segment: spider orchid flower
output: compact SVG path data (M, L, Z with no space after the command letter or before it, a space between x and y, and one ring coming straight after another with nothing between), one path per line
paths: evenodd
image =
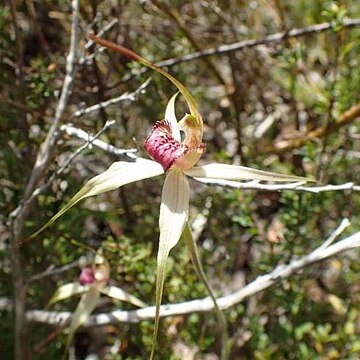
M138 307L144 307L147 305L134 296L115 286L109 286L108 284L110 277L110 266L106 259L101 254L96 254L93 265L82 269L79 277L79 281L68 283L61 286L57 289L46 306L49 307L60 301L76 295L82 295L80 300L73 315L68 334L66 352L77 329L84 324L99 303L101 294L103 294L111 298L130 303Z
M171 75L130 50L90 34L93 41L144 65L163 75L175 85L186 101L190 112L178 121L175 114L175 106L176 94L169 101L166 108L164 119L155 123L149 135L145 141L145 149L154 160L139 157L133 162L119 161L112 164L109 169L89 180L81 190L43 227L31 236L34 237L50 225L74 205L85 198L113 190L133 182L166 174L162 192L159 220L160 235L157 259L156 286L156 308L154 334L154 340L156 340L159 322L159 312L163 290L166 263L171 249L177 244L183 233L189 238L189 229L188 224L190 191L188 177L195 178L220 179L237 181L246 180L253 180L279 182L309 181L305 178L268 172L245 167L218 163L196 166L197 162L205 150L205 146L202 142L203 132L203 121L196 102L185 86ZM181 131L184 135L182 141ZM153 346L151 358L154 352Z

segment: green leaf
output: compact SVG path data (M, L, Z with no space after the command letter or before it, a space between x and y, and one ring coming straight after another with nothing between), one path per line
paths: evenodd
M119 287L111 286L106 286L99 289L101 293L118 300L125 301L139 307L143 307L147 306L146 304L134 296L126 292L120 288Z
M57 302L73 296L76 295L81 294L88 291L89 290L89 286L84 286L77 282L72 282L61 286L57 289L49 301L47 305L47 308L51 306Z
M304 182L314 181L314 180L302 177L297 176L280 174L271 172L264 171L242 166L231 165L227 164L219 164L217 163L200 166L196 166L184 172L191 177L202 178L220 179L227 180L256 180L260 181L283 182L287 182L306 181Z
M157 258L156 287L156 302L155 300L156 310L152 349L150 358L153 359L155 349L159 323L159 315L164 283L166 265L170 250L176 245L180 238L188 218L189 198L190 189L187 179L182 172L176 169L172 169L168 173L165 180L163 188L159 221L160 232L159 247Z

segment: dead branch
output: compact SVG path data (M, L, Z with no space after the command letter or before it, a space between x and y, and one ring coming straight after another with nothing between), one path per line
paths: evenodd
M236 291L218 298L217 303L222 310L226 310L240 303L245 299L262 291L285 279L289 278L317 263L356 248L360 246L360 232L358 232L334 244L327 246L320 246L309 254L293 260L287 265L278 265L275 269L268 273L258 277L247 285ZM91 316L85 326L99 326L111 324L128 323L138 323L142 321L154 319L155 313L155 307L151 306L137 310L125 311L127 310L117 310L107 313L102 313ZM209 297L181 303L161 305L160 316L164 317L182 315L198 312L208 312L213 310L214 306L211 299ZM38 310L27 311L27 320L31 321L56 326L66 326L70 324L72 312L62 312ZM334 237L338 236L340 231L346 227L341 224L334 232Z

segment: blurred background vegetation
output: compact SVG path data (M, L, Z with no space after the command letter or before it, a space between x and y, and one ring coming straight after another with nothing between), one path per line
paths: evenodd
M205 122L206 155L200 160L241 164L261 169L313 177L325 184L360 183L360 135L358 118L299 147L291 145L319 126L328 129L341 118L342 114L360 101L360 27L342 28L343 19L360 17L360 1L296 0L215 0L177 1L81 0L80 5L79 53L72 94L62 120L94 135L111 118L117 123L100 138L120 148L135 148L144 156L143 141L153 123L163 117L166 103L176 89L159 75L141 72L141 66L106 51L91 57L96 47L85 48L89 31L97 32L116 18L117 23L103 36L130 48L154 62L248 39L259 39L273 33L334 20L333 29L275 43L179 63L167 69L187 86L199 102ZM71 1L26 0L1 3L0 12L0 294L2 301L14 298L9 253L8 215L20 202L38 150L51 124L64 77L70 38ZM276 192L242 191L191 182L192 194L191 218L195 219L206 208L207 224L197 240L206 273L218 295L238 288L294 257L306 254L320 245L345 216L352 222L347 234L360 230L360 196L351 190L314 194L291 191ZM357 250L340 257L321 263L253 297L225 312L232 340L231 359L358 359L360 355L360 268ZM111 264L111 282L150 304L154 302L156 257L158 238L158 217L162 180L155 179L126 186L122 189L83 202L35 240L21 247L22 272L29 278L51 267L57 268L75 262L89 251L71 240L101 250ZM161 322L158 359L217 359L220 352L220 336L215 332L217 320L213 313L168 318ZM25 237L40 227L91 177L106 169L117 157L90 146L73 161L68 172L57 178L49 189L38 197L26 219ZM81 330L74 340L77 358L85 359L87 354L96 353L102 359L143 359L149 356L153 322ZM181 242L171 253L162 303L173 303L207 296L206 290L196 276L185 245ZM66 336L49 326L29 324L28 336L33 359L58 359L63 355ZM81 268L74 266L68 271L31 281L27 287L26 309L43 309L57 286L77 279ZM11 302L0 309L0 352L3 359L14 358L14 318ZM80 117L74 116L75 111L136 89L150 76L152 80L144 92L135 99ZM44 181L84 142L61 134ZM95 312L104 312L119 308L130 309L131 305L104 300ZM55 310L74 310L77 299L56 304ZM179 117L185 112L183 101L178 108ZM282 143L289 145L285 152L281 150Z

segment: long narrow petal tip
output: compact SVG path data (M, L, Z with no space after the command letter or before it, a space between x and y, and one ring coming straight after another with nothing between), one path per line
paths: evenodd
M89 180L79 192L75 194L65 206L49 220L46 224L25 240L28 241L34 238L51 225L66 212L75 205L87 197L95 196L113 190L130 183L164 174L164 171L160 164L151 160L141 158L137 158L136 161L132 162L121 161L113 163L106 171Z
M176 169L171 169L167 175L164 183L160 211L159 223L160 231L159 248L157 258L156 289L156 309L151 358L153 358L157 337L159 325L160 306L161 302L165 277L165 273L166 265L170 250L178 243L184 228L188 220L189 196L190 191L188 181L185 175L180 171Z
M259 181L278 182L296 182L300 181L305 182L314 182L314 180L308 178L271 172L260 170L255 169L247 167L225 164L219 164L215 163L201 166L197 166L190 169L186 171L186 174L192 177L215 179L230 180L241 181L243 180L248 181L255 180Z

